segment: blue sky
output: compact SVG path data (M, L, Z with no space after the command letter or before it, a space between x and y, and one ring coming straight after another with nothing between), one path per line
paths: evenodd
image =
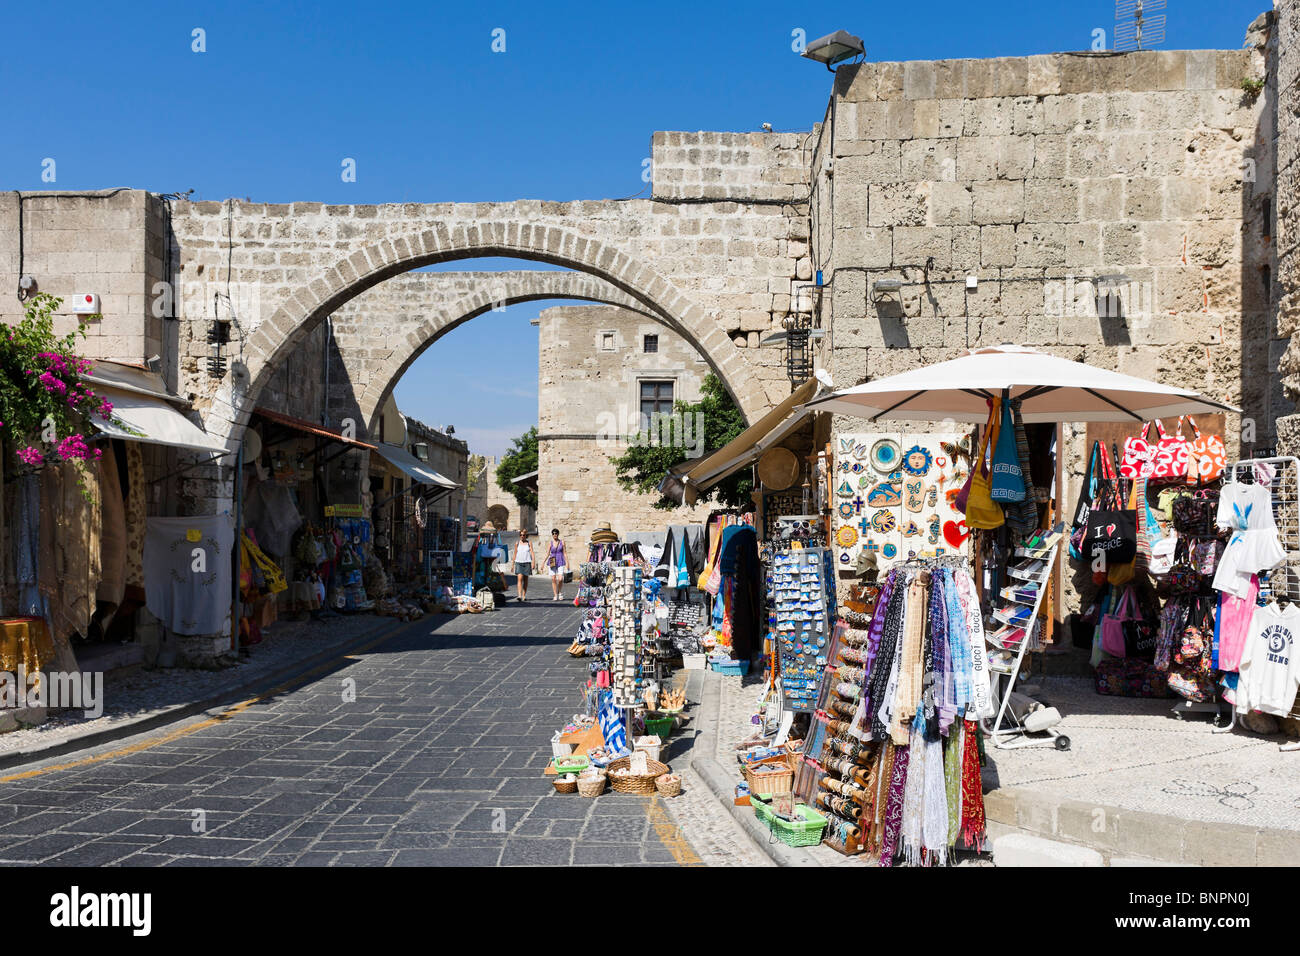
M923 5L855 2L791 3L363 3L273 4L52 2L7 5L6 50L0 61L0 186L9 189L88 189L123 185L163 192L193 190L197 198L346 203L627 197L642 191L641 165L656 129L803 130L822 117L830 74L791 51L794 29L811 39L842 27L863 37L870 60L896 60L1017 55L1090 48L1094 28L1113 28L1113 0L1026 3L931 0ZM396 391L401 406L429 424L450 424L478 450L497 455L536 419L536 331L528 321L550 303L533 303L480 317L445 337L420 357ZM1167 49L1238 48L1252 19L1266 7L1260 0L1169 0ZM57 183L40 181L45 157L57 160ZM356 183L340 181L342 159L356 159ZM203 29L207 52L192 52L194 29ZM505 30L505 52L492 52L493 30ZM529 264L493 262L493 268L528 268Z

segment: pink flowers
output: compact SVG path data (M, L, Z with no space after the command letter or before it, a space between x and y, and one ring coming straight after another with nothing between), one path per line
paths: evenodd
M108 399L102 399L98 409L98 414L102 417L107 418L113 412L113 405Z
M44 456L40 450L30 445L18 451L18 458L27 465L34 466L44 462Z
M57 448L57 452L62 460L76 459L85 460L100 457L93 454L81 434L72 434L60 442Z

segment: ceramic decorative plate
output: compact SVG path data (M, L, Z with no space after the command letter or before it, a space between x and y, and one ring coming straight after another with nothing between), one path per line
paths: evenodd
M881 439L872 446L870 454L870 460L873 468L880 473L887 474L899 468L900 454L900 448L899 443L891 439Z
M919 513L924 506L925 492L925 486L922 478L918 478L913 481L904 481L903 486L903 497L905 509L911 513Z
M896 507L902 502L900 483L887 480L879 483L868 493L867 500L868 507L875 508L887 508Z
M896 545L892 543L886 543L881 550L885 558L890 559L894 558L898 552Z
M868 447L862 443L857 443L853 449L852 454L853 457L858 460L862 460L867 455Z
M849 501L843 501L838 506L838 510L841 517L848 519L853 517L856 512L853 502Z
M857 544L858 538L858 532L852 525L844 525L839 528L836 535L836 542L843 548L850 548Z
M887 533L893 530L896 526L896 518L893 512L882 510L875 513L872 517L871 522L871 526L876 530L883 533Z
M842 481L840 485L837 489L837 495L841 497L852 497L854 494L854 490L847 481Z
M933 456L929 450L918 444L911 447L902 455L901 468L913 477L922 477L928 473L933 463Z

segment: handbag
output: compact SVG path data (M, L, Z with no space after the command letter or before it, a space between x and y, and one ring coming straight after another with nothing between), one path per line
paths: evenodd
M1188 416L1187 420L1195 434L1195 439L1189 443L1188 484L1205 484L1216 480L1221 477L1226 465L1226 450L1222 437L1212 434L1204 437L1193 419Z
M1072 524L1069 545L1069 556L1074 560L1082 560L1084 555L1082 549L1087 520L1096 494L1098 481L1096 471L1100 455L1100 442L1095 440L1083 481Z
M1165 673L1152 665L1139 660L1111 658L1103 661L1096 666L1094 677L1096 692L1101 695L1143 698L1166 698L1171 696Z
M1138 435L1126 437L1123 447L1123 457L1120 469L1120 476L1131 479L1148 478L1153 472L1156 447L1147 441L1147 437L1154 422L1149 422L1143 426Z
M1154 423L1160 436L1155 452L1152 471L1149 477L1153 481L1185 481L1188 475L1190 446L1182 436L1182 418L1180 416L1175 434L1171 436L1165 432L1160 420L1156 419Z
M1113 613L1105 616L1101 621L1102 641L1102 651L1116 657L1127 657L1125 638L1125 623L1141 619L1132 588L1126 589ZM1152 650L1154 655L1154 644Z
M957 512L965 514L975 471L975 465L976 461L983 463L983 451L984 445L980 445L978 458L972 456L972 465L962 486L953 499L952 506ZM997 421L996 414L996 407L991 400L989 404L990 412L984 427L984 436L992 433L996 426Z
M1152 547L1152 553L1148 563L1148 572L1155 576L1166 576L1173 567L1175 550L1179 539L1176 533L1172 532L1163 536Z
M1150 663L1154 659L1159 631L1159 623L1143 614L1140 605L1134 600L1134 606L1139 612L1136 617L1125 620L1122 625L1125 657Z
M1000 402L998 435L993 447L990 481L990 497L995 502L1017 503L1023 501L1027 494L1025 480L1017 449L1015 425L1009 404Z
M991 476L984 459L985 451L999 429L995 426L991 431L986 431L977 454L972 463L969 486L969 494L966 502L965 523L969 529L989 530L1001 527L1005 521L1005 516L1000 506L991 497ZM998 400L995 400L993 421L997 421Z
M1137 554L1137 511L1123 508L1112 486L1107 482L1103 482L1100 495L1095 502L1101 506L1091 511L1087 520L1082 549L1085 556L1095 556L1100 553L1105 555L1105 562L1107 566L1132 562Z

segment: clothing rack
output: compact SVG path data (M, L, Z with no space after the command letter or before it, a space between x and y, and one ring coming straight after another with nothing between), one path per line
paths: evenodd
M1256 482L1259 466L1270 466L1274 472L1270 487L1271 505L1280 543L1285 553L1284 561L1265 574L1260 574L1259 603L1275 600L1282 604L1289 603L1300 605L1300 460L1292 455L1241 460L1225 467L1224 477L1226 482ZM1227 733L1235 728L1235 705L1225 726L1212 728L1212 733ZM1281 752L1300 752L1300 740L1278 745ZM1288 715L1300 720L1300 694Z

